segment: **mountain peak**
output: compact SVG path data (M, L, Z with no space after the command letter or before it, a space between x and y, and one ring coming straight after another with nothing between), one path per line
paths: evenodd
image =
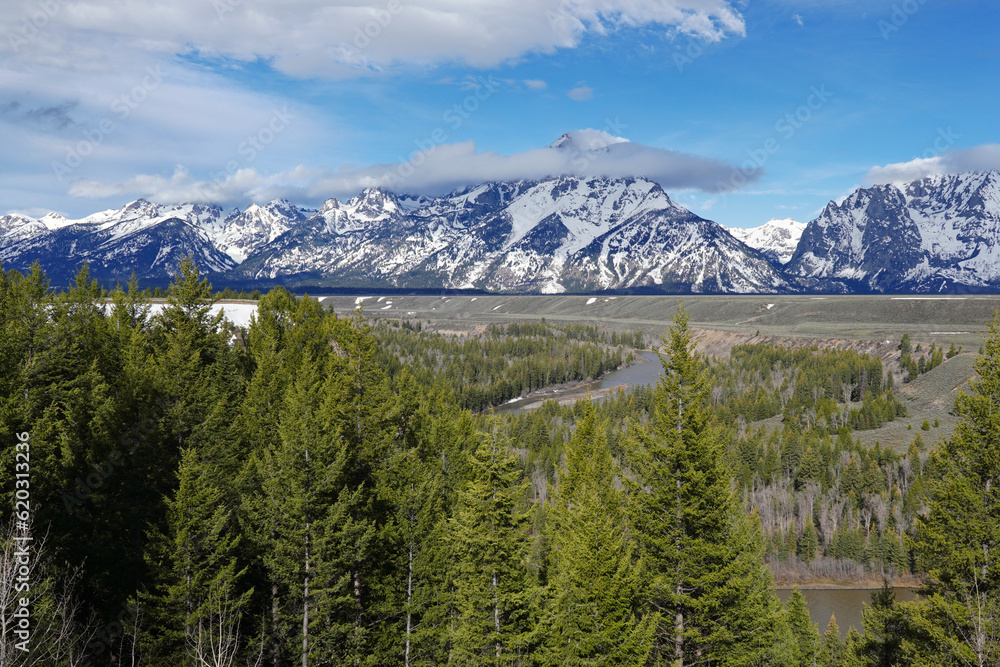
M807 225L790 218L783 219L772 219L763 225L752 228L733 228L727 229L731 234L745 244L758 250L771 260L783 265L791 259L798 245L800 239Z
M158 208L158 205L151 202L143 198L139 198L125 205L122 209L124 211L133 211L148 210L154 208Z
M563 134L548 146L548 148L572 152L589 152L606 151L610 145L630 142L626 139L615 136L601 130L589 129L569 131Z

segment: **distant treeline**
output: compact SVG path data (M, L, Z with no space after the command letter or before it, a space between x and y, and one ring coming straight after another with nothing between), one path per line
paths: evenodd
M426 388L447 388L456 398L460 406L477 412L497 406L541 388L559 384L594 380L635 360L631 348L643 341L642 333L605 332L591 325L556 326L545 323L515 323L507 325L490 325L484 333L476 335L442 335L421 331L420 322L387 320L376 323L373 333L379 340L378 362L394 379L404 367Z

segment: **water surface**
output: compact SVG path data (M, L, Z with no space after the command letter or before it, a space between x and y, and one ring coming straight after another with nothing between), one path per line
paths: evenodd
M544 389L525 398L519 398L496 408L496 412L518 413L525 409L537 407L547 399L560 399L570 397L583 398L589 393L602 389L621 386L630 387L657 383L663 368L655 352L643 351L635 354L643 360L630 366L624 367L604 376L600 379L560 391Z
M821 635L826 631L831 615L835 615L842 639L846 637L849 627L854 626L859 632L863 629L862 620L863 605L870 603L872 593L877 591L870 589L802 589L813 624L819 625L819 631ZM909 601L914 599L916 593L911 589L896 588L896 601ZM791 597L792 591L787 589L777 590L778 598L784 603Z

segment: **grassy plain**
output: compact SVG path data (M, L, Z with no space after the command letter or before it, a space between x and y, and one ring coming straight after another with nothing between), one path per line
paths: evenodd
M724 356L734 344L749 342L847 347L882 357L884 364L893 371L910 416L873 431L857 433L867 445L876 442L903 449L918 433L930 443L950 434L955 424L950 411L957 391L974 374L973 365L981 341L979 336L1000 306L1000 296L978 295L937 297L891 296L689 296L682 299L704 354ZM368 316L421 320L426 326L439 331L466 332L480 329L484 324L545 319L554 323L587 323L614 330L642 330L654 341L665 333L681 299L675 296L593 296L581 295L505 296L343 296L321 297L326 306L345 314L361 305ZM951 342L963 346L963 353L905 386L898 367L898 342L904 332L925 351L933 342L947 349ZM919 430L925 419L932 425L938 419L939 426L926 431Z

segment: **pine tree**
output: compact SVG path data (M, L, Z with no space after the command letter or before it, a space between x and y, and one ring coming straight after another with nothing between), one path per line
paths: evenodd
M840 631L835 617L832 613L827 629L824 634L821 647L817 659L817 663L818 667L842 667L845 662L845 648L840 636Z
M808 563L815 559L818 548L818 534L810 516L807 520L801 537L798 542L797 549L797 553L803 562Z
M941 596L941 608L960 610L949 621L973 664L994 664L1000 660L1000 409L1000 316L995 314L985 337L981 355L974 365L979 378L970 381L970 388L956 397L954 410L958 420L954 434L931 459L943 472L942 479L932 483L927 514L918 517L915 548L920 564L928 570L930 578L927 592Z
M199 268L191 256L185 256L180 263L178 271L167 291L166 306L158 317L162 326L167 332L181 335L197 347L211 343L211 335L216 333L223 319L223 315L221 311L213 317L210 313L217 300L207 279L201 277Z
M517 460L508 450L508 443L495 431L482 437L482 442L472 458L473 478L459 494L458 504L452 527L456 565L455 580L456 598L459 606L452 633L453 652L449 662L472 667L485 666L530 665L529 585L526 558L529 548L527 532L529 520L524 503L526 492Z
M452 605L449 577L450 565L447 534L447 503L442 460L447 444L436 439L434 425L438 419L452 417L433 414L439 410L447 412L434 397L423 397L412 376L405 369L396 383L400 406L395 412L399 421L399 435L390 467L386 492L394 508L394 524L398 537L400 560L394 569L401 582L402 593L398 602L404 621L399 633L403 667L426 664L444 664L447 660L447 617ZM382 636L381 641L390 644L398 637Z
M615 666L645 665L658 619L653 613L641 619L637 617L644 571L626 525L624 498L614 487L615 467L607 443L604 424L596 423L594 404L588 401L584 417L566 448L566 465L560 477L553 508L548 512L548 528L551 542L547 600L544 624L544 648L540 653L545 665Z
M801 667L815 667L819 641L818 628L812 623L805 599L800 590L796 586L786 606L789 626L795 641L795 664Z
M822 462L818 453L811 447L807 447L800 462L796 471L795 484L797 489L803 487L807 483L811 481L820 481L824 472Z
M345 597L333 617L338 619L343 647L338 654L364 665L383 665L399 658L401 645L400 578L395 569L405 549L394 526L398 508L393 496L391 461L405 445L400 442L401 402L393 399L384 371L377 363L377 343L367 324L357 316L349 320L327 318L323 323L324 343L309 354L326 359L326 381L324 385L323 415L328 431L339 433L345 454L342 499L349 491L356 500L340 505L344 514L332 536L331 557L336 554L338 573L346 567L346 581L350 582L350 601ZM356 534L350 529L341 531L339 526L365 528ZM323 308L317 304L309 306L311 322L313 308ZM309 350L310 342L304 342L303 349Z
M731 491L729 476L721 465L720 443L708 426L707 389L699 358L693 353L687 313L679 307L660 357L665 371L655 391L654 421L650 430L635 427L638 441L632 452L639 481L634 493L634 524L651 578L650 606L661 615L652 653L652 663L684 665L713 660L720 664L755 664L761 662L770 650L779 606L771 592L771 579L762 562L763 547L757 523L749 525Z
M301 665L320 664L336 656L353 663L363 653L362 630L356 623L358 612L353 574L356 550L370 540L373 530L362 514L371 490L348 485L355 456L335 425L330 424L323 402L329 397L314 366L306 364L285 397L277 446L256 456L256 473L262 492L260 497L247 499L247 513L260 530L255 539L263 545L263 554L272 584L272 655L290 656Z
M852 625L848 630L844 644L844 665L847 667L863 667L861 653L862 636Z
M214 664L206 661L210 655L234 660L246 644L246 637L239 636L243 613L252 591L242 591L238 583L244 571L237 570L236 555L240 539L233 509L220 485L218 469L203 459L197 450L190 448L183 452L179 470L179 485L174 497L167 501L168 534L162 537L154 547L152 568L156 582L151 604L153 620L146 643L155 664L177 665L179 656L185 655L190 665Z
M864 667L891 667L907 664L902 646L907 633L907 623L904 611L895 600L895 590L884 580L882 589L872 593L871 604L866 604L862 612L864 633L853 649L854 658Z

